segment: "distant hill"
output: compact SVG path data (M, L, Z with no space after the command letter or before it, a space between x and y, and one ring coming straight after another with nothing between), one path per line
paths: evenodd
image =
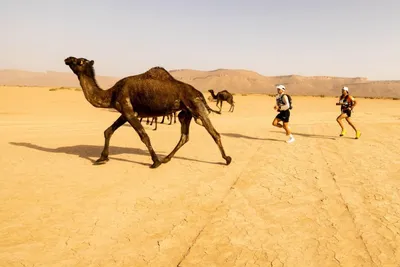
M264 76L255 72L246 70L224 69L220 69L209 71L203 71L187 69L169 71L176 79L189 83L204 93L209 89L213 89L217 91L225 89L233 93L249 94L253 93L272 94L276 94L275 85L279 83L287 86L288 92L293 95L311 95L316 96L320 95L331 96L336 96L340 94L340 88L344 85L349 86L352 95L366 97L387 97L400 98L400 81L370 81L366 78L362 77L305 76L294 75L278 76ZM19 70L0 70L0 85L13 86L35 86L58 87L79 87L78 81L75 75L70 72L55 72L51 71L43 72L34 72ZM114 83L122 77L96 76L98 83L103 89L111 87Z

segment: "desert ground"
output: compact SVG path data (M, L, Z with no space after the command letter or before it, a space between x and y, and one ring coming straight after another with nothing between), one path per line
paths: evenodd
M272 127L274 98L266 95L235 95L236 107L233 113L228 113L229 105L224 103L222 115L211 114L210 118L221 135L225 150L233 160L229 166L225 165L217 146L204 128L192 122L189 141L170 162L150 170L151 159L145 146L127 123L111 137L110 162L99 166L91 164L100 156L104 141L103 132L119 116L116 112L92 107L85 99L81 91L67 90L49 91L50 88L0 87L0 202L0 267L85 266L263 266L327 267L334 266L400 266L400 100L360 99L352 119L362 132L361 138L355 141L353 130L346 124L348 136L339 137L340 129L335 119L340 113L333 97L294 97L291 123L296 142L287 145L283 130ZM167 155L180 139L180 122L172 125L159 124L157 132L144 123L153 146L160 157Z

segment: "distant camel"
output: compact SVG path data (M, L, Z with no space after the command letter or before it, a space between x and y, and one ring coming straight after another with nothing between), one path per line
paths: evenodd
M158 118L159 117L152 117L152 119L150 122L149 117L147 117L146 124L152 126L154 121L155 123L155 128L152 130L157 130ZM174 112L174 113L166 115L168 120L170 121L169 124L170 126L172 123L172 116L174 116L174 123L176 123L176 112ZM165 119L165 115L163 115L161 123L163 124ZM143 118L143 117L141 117L140 120L141 123Z
M176 80L172 75L163 68L159 67L154 67L143 73L136 75L123 78L116 82L114 86L107 90L102 90L98 85L95 78L94 61L83 58L68 57L64 61L77 76L86 99L95 107L100 108L113 108L120 112L121 116L109 127L104 132L105 141L103 150L100 157L96 162L98 164L104 163L109 160L109 144L111 136L117 129L128 121L137 133L142 141L146 146L151 156L153 163L150 167L155 169L163 163L167 163L184 144L188 142L190 121L194 118L195 122L205 127L218 146L221 154L228 166L231 162L231 157L226 155L222 144L220 135L213 126L208 116L209 112L221 113L210 108L207 103L202 93L189 84ZM148 135L137 117L150 117L161 116L179 111L178 117L181 124L181 136L179 142L171 152L161 162L159 159L152 146Z
M222 103L223 101L227 101L231 106L229 110L229 112L233 112L234 110L234 106L233 95L226 90L221 91L216 94L218 95L215 95L214 90L210 89L211 90L207 90L210 92L213 99L217 100L217 102L216 106L218 107L219 102L220 104L219 110L221 111L222 109Z
M146 124L152 126L154 121L155 123L155 128L152 130L157 130L157 126L158 122L157 117L152 117L152 119L150 122L149 117L147 117ZM174 116L174 123L176 123L176 112L174 112L174 113L166 115L168 120L170 121L169 125L173 124L172 123L172 116ZM161 123L163 124L165 119L165 115L163 115ZM142 116L140 119L140 122L142 122L143 118Z
M151 127L154 121L155 121L155 128L152 130L157 130L157 117L152 117L152 118L151 122L148 116L146 122L146 125L149 125L149 123ZM140 117L140 120L138 121L142 122L143 118L144 117Z
M167 119L170 121L169 125L173 124L172 123L172 116L174 119L174 123L176 123L176 112L174 112L172 113L167 115ZM165 116L163 116L161 123L164 123Z

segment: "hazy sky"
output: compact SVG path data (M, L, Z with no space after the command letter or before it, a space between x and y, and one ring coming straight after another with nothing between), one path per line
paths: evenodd
M0 0L0 69L20 69L38 71L53 70L67 72L71 70L62 62L67 56L83 57L94 60L97 74L121 77L142 72L156 65L162 66L169 70L186 68L204 70L211 70L221 68L248 69L264 75L284 75L288 74L311 75L360 76L376 79L400 79L400 1L396 0L346 0L258 0L150 0L146 1L124 0L109 1L105 0Z

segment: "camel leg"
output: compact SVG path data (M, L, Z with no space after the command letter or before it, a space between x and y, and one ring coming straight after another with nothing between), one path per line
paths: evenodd
M212 137L218 146L222 156L226 161L226 163L228 166L231 162L231 157L226 155L222 144L220 135L213 126L209 118L208 117L203 115L200 118L203 124L203 125Z
M222 156L226 161L226 163L228 166L231 162L231 157L226 155L222 144L220 135L213 126L208 116L207 109L203 106L197 105L197 110L196 114L201 121L203 125L212 137L218 146Z
M101 157L97 160L96 160L94 164L102 164L109 160L108 158L109 152L109 145L110 139L112 135L118 128L124 124L127 120L122 114L111 126L107 128L104 132L105 141L103 150L101 154Z
M174 123L176 123L176 112L173 113L174 117Z
M153 117L153 120L155 120L155 128L152 130L157 130L157 117Z
M170 126L172 123L172 118L173 114L169 114L171 115L168 115L168 118L170 122L169 123Z
M165 115L163 115L162 120L163 121L159 122L163 124L164 123Z
M138 134L141 140L146 146L150 154L153 161L153 164L149 167L152 168L156 168L161 165L161 163L158 158L151 144L150 139L144 128L137 118L134 115L133 108L129 102L128 103L124 103L123 109L123 113L127 120Z
M191 113L187 111L181 111L178 115L179 120L181 124L181 136L179 141L175 148L173 149L171 153L162 160L162 163L166 163L170 161L171 159L175 154L184 144L188 142L189 138L189 128L192 117Z
M234 111L234 108L235 106L233 101L231 101L230 104L231 106L229 111L232 112Z

